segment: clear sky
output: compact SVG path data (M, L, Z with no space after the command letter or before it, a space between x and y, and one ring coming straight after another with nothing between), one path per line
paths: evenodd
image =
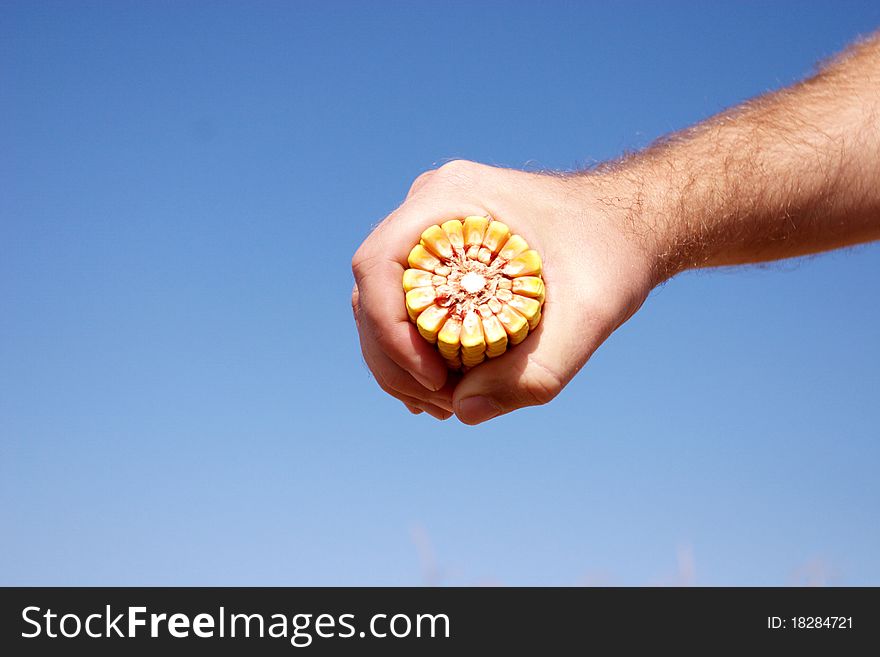
M791 583L880 584L880 244L761 268L683 275L653 293L640 313L608 341L557 401L473 428L411 414L376 386L362 361L350 311L351 255L373 225L399 203L415 175L457 156L512 167L571 169L606 159L759 93L795 81L856 36L880 26L878 2L670 3L502 2L7 2L0 3L0 584L175 585L663 584L781 585Z

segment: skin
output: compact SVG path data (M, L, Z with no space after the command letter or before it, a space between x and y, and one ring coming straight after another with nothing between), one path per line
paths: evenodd
M668 136L641 152L578 174L538 174L456 160L416 178L403 205L389 215L363 243L351 261L355 280L352 302L364 357L381 388L404 403L410 411L447 419L454 413L465 424L476 424L523 407L547 403L559 394L606 338L638 310L653 288L687 269L748 264L806 255L880 239L880 37L880 32L854 45L803 82L747 102L684 131ZM467 215L488 215L505 222L543 256L547 294L541 324L523 343L461 375L448 372L434 346L426 342L407 318L401 281L408 252L427 226Z

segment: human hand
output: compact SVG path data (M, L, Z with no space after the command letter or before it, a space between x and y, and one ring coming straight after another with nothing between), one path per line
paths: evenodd
M628 209L632 194L610 176L588 175L559 176L502 169L465 161L453 161L416 179L404 203L378 226L357 250L352 262L355 284L352 301L364 358L380 386L416 413L423 410L442 420L453 413L465 424L476 424L522 407L547 403L555 397L579 370L601 343L640 307L650 291L663 277L661 241L638 224L637 214ZM470 215L486 215L508 224L513 232L521 234L542 257L546 294L541 323L522 343L460 375L449 372L437 349L422 338L407 316L401 280L409 251L427 226Z

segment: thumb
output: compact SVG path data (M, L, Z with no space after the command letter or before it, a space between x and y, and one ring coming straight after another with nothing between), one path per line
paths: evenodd
M495 417L523 407L544 404L556 397L587 360L597 346L596 331L590 330L595 324L555 315L556 311L565 312L561 307L545 308L544 318L535 331L522 343L509 349L502 356L485 361L467 372L454 390L453 407L457 418L465 424L476 425ZM586 335L579 334L586 329Z

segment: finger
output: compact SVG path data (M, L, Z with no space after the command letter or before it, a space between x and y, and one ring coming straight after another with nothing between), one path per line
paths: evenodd
M440 421L446 421L454 415L451 411L446 411L435 406L429 405L424 408L425 412Z
M453 403L456 415L463 423L474 425L523 407L548 403L558 394L583 365L607 333L603 321L561 316L567 311L562 307L547 308L545 303L544 318L536 330L523 342L497 358L489 360L468 371L455 389Z
M380 383L380 387L385 392L394 397L406 406L409 411L413 412L414 409L420 413L425 412L439 420L445 420L449 418L453 415L452 411L433 403L394 391Z
M424 404L430 404L449 412L453 411L452 398L455 383L451 381L436 391L429 391L373 344L362 339L361 344L365 361L379 384L385 391L403 401L407 401L424 408Z
M405 381L405 374L415 379L412 374L404 370L382 351L380 341L375 340L372 336L372 324L361 319L362 315L358 285L356 283L352 292L352 304L354 316L359 332L359 338L363 355L368 366L377 379ZM433 391L424 383L418 380L417 385L406 385L401 391L421 399L429 400L434 392L439 393L435 396L445 401L444 406L448 406L451 412L452 388L445 383L438 391Z
M403 401L404 404L411 413L418 414L425 412L442 422L452 417L453 413L437 406L429 403L404 396L404 398L410 401Z
M375 262L373 266L363 271L358 281L360 334L363 348L382 352L412 376L423 387L432 391L438 391L445 382L448 369L437 351L423 339L409 319L406 310L404 292L401 283L404 268L399 263L383 260Z
M376 346L428 390L437 391L443 386L447 378L448 368L436 349L423 339L408 317L405 306L405 297L401 282L409 251L419 240L421 234L428 226L468 212L486 212L470 204L464 204L456 210L446 209L438 202L426 203L429 196L419 196L419 201L406 203L381 224L355 256L353 264L358 300L358 323L363 345Z

